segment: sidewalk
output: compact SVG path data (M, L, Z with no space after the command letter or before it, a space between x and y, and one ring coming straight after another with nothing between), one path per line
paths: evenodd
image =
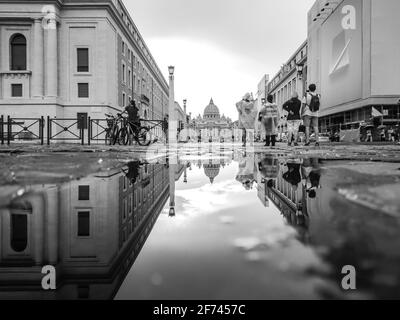
M115 153L121 155L140 157L150 153L155 153L167 155L170 151L190 153L200 150L204 152L219 152L222 148L225 152L235 150L233 151L264 153L277 154L282 156L293 157L317 156L326 159L335 159L352 160L350 159L395 162L400 162L400 145L396 144L380 143L329 143L323 144L319 147L312 146L306 147L302 146L294 147L289 147L285 144L279 142L275 148L265 147L260 143L255 143L253 147L249 146L244 148L238 143L211 144L205 143L203 144L179 144L169 148L162 144L153 145L149 147L131 146L121 146L117 145L113 146L97 145L85 146L74 144L55 144L48 146L21 144L14 144L10 146L4 145L0 145L0 155L39 153L43 154L60 153L106 153L111 155Z

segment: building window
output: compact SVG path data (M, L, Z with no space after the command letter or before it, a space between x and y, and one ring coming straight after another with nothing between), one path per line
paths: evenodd
M126 68L124 63L122 66L122 78L124 84L126 81Z
M123 106L126 106L126 95L124 92L122 95L122 102Z
M79 286L78 287L78 299L89 299L90 291L90 289L88 285L81 285Z
M89 72L89 52L88 48L78 48L77 51L77 71L80 72Z
M28 217L25 213L25 215L21 214L12 214L11 217L11 245L12 249L16 252L22 252L27 248L28 234Z
M14 97L22 97L23 95L23 85L21 84L11 84L11 96Z
M77 127L79 130L82 129L88 129L88 114L86 113L77 113L77 117L78 121L77 123Z
M128 206L128 202L127 199L124 199L123 202L123 220L125 221L127 217Z
M84 211L78 212L78 236L79 237L89 237L90 235L90 212L86 211Z
M11 64L11 70L26 70L27 68L27 55L26 51L27 49L26 38L21 34L15 34L10 40L10 44Z
M89 84L87 83L78 83L78 98L89 98Z
M79 186L78 191L78 200L82 201L86 201L90 200L90 186Z
M129 87L133 86L132 85L132 74L130 69L128 72L128 79Z
M124 56L125 52L125 44L126 43L122 42L122 53Z

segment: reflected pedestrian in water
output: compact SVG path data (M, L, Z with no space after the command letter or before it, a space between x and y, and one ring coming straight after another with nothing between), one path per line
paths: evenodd
M238 174L236 177L237 181L242 183L243 187L247 190L251 190L256 179L255 180L256 174L255 159L254 154L246 155L245 153L239 160L239 170Z
M139 171L140 167L144 164L139 161L132 161L127 164L128 168L128 171L126 172L126 176L128 179L132 184L136 183L137 178L139 175Z
M278 177L279 173L279 162L277 158L273 158L267 156L262 159L258 164L258 169L262 178L263 178L262 182L266 184L268 188L273 188Z
M320 182L321 176L321 170L319 164L319 159L315 158L311 159L305 159L301 168L302 172L302 177L304 189L310 199L315 199L317 195L317 190L321 188Z
M283 174L283 179L288 182L292 186L295 191L298 189L298 185L302 182L300 170L301 168L301 163L289 162L286 165L288 169L288 171Z

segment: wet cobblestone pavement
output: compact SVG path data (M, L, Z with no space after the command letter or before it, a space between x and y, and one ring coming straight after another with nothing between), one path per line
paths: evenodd
M400 145L323 145L319 148L289 148L280 144L274 150L257 145L245 149L238 145L185 145L169 149L159 145L150 148L58 145L54 146L16 146L0 148L0 219L2 255L0 259L0 299L74 299L78 298L101 299L324 299L400 298ZM41 265L53 264L59 274L57 291L45 293L41 290ZM354 266L357 273L357 290L344 291L342 287L342 268L347 265Z

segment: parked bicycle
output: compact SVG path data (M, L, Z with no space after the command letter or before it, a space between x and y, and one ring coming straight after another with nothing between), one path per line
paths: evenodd
M151 137L150 128L129 121L118 112L117 117L106 113L108 129L106 133L106 145L114 145L118 143L120 145L131 145L135 141L141 146L146 146L150 145L151 141Z
M119 113L115 116L111 114L105 114L105 115L107 119L107 128L106 132L105 141L106 145L114 145L118 142L118 138L120 129L119 123L120 124L123 119L122 120L122 115Z

